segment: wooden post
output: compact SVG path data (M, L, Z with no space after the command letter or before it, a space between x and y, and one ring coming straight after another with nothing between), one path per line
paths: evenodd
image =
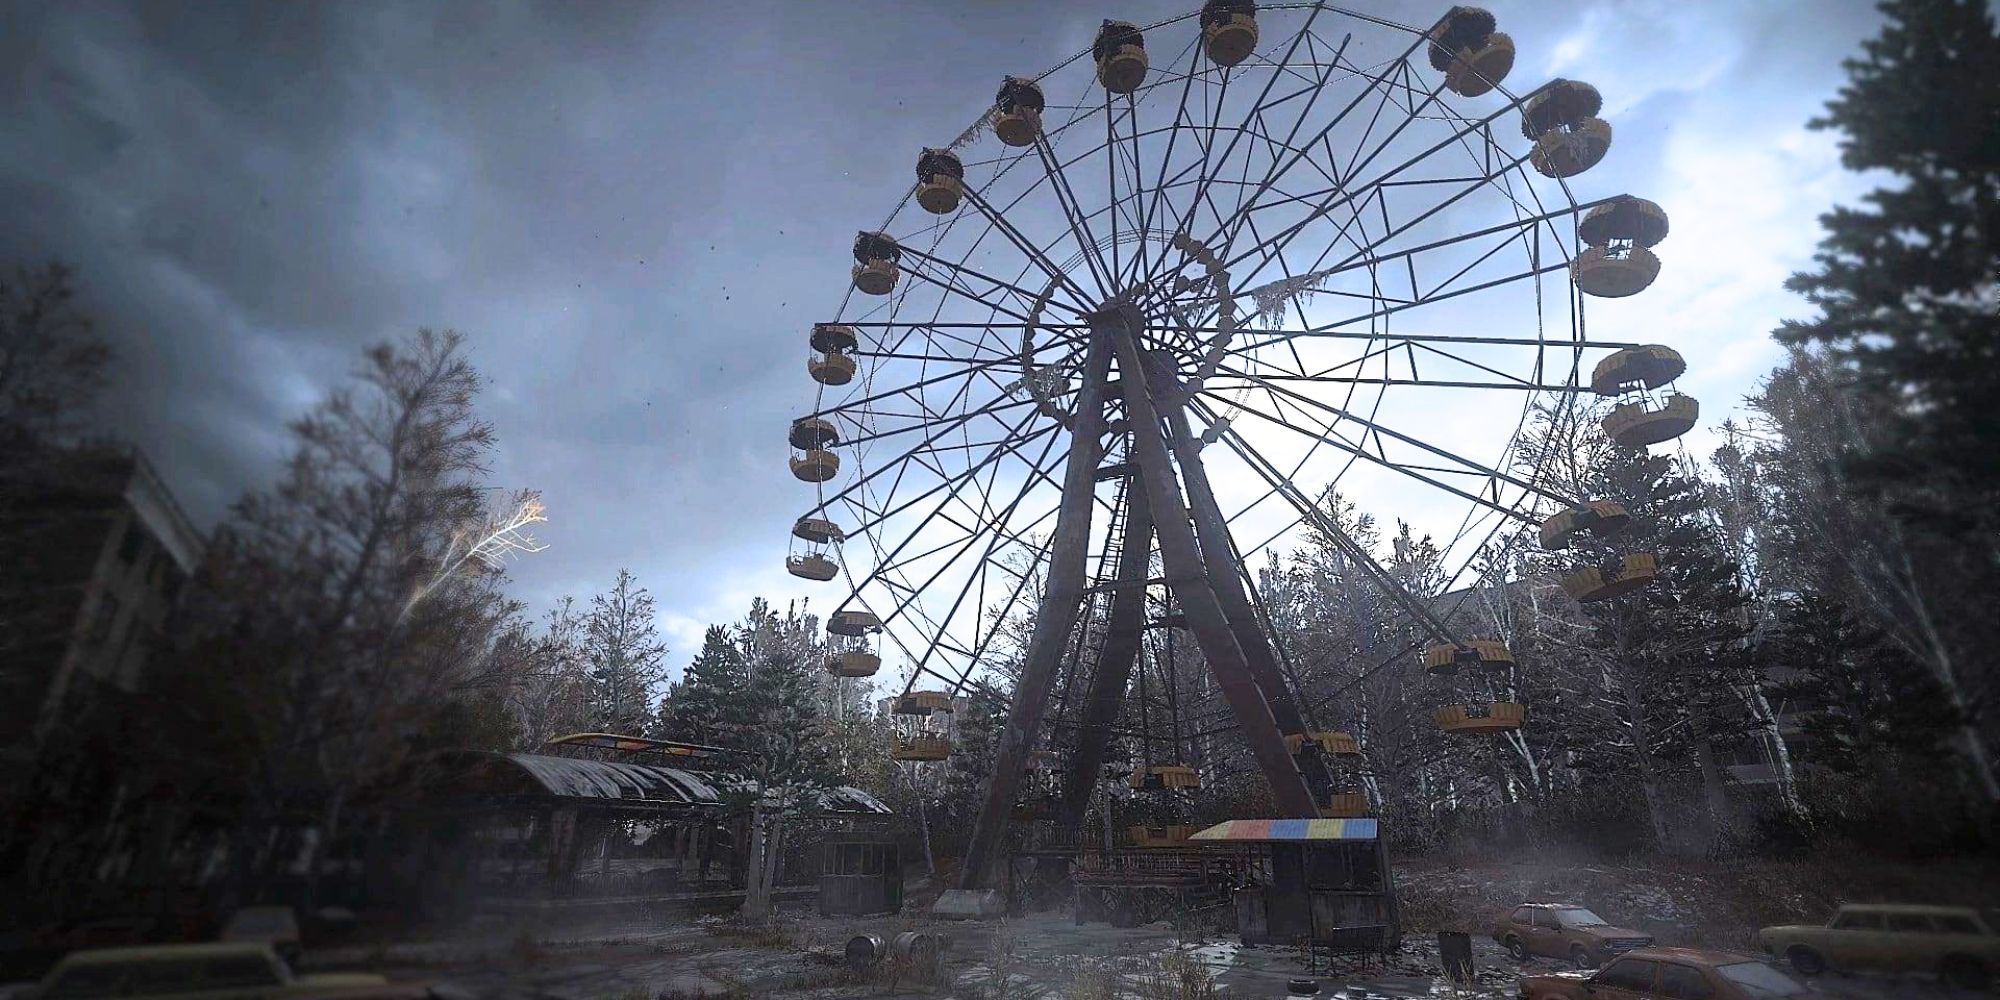
M1292 817L1317 816L1312 794L1285 747L1270 706L1253 677L1215 593L1202 560L1149 387L1136 335L1145 322L1132 305L1120 304L1090 316L1093 337L1108 335L1116 344L1127 420L1132 432L1132 451L1155 518L1165 575L1256 760L1271 786L1276 806Z
M1114 346L1109 338L1093 329L1070 429L1071 439L1054 537L1051 545L1046 587L996 753L995 768L968 844L959 880L959 889L978 889L988 885L988 873L1020 786L1027 758L1040 729L1058 660L1074 629L1082 603L1096 472L1101 459L1104 428L1104 386Z
M1079 829L1099 775L1112 730L1126 693L1144 629L1146 586L1154 529L1151 509L1143 484L1133 482L1126 487L1126 518L1122 533L1120 559L1104 637L1079 723L1078 744L1060 792L1056 816L1058 828L1067 831Z
M1308 728L1291 694L1274 650L1252 606L1228 528L1202 464L1198 440L1192 434L1184 408L1176 403L1165 410L1170 443L1180 470L1208 578L1246 661L1251 675L1263 693L1281 733L1304 735ZM1320 797L1333 790L1332 773L1318 751L1306 745L1299 756L1308 782Z

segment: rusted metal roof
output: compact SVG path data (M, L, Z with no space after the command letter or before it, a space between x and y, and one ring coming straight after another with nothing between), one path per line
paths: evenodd
M656 803L669 806L721 806L728 794L755 794L756 782L742 776L711 772L699 773L657 765L585 759L526 753L483 755L512 765L528 776L545 794L561 798ZM818 813L888 815L892 810L863 790L849 786L837 786L827 790L804 811Z

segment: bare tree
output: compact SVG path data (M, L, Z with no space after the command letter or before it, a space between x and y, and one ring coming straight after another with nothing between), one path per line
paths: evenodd
M106 370L113 352L78 306L73 269L53 261L38 268L16 267L11 277L0 275L0 443L9 453L27 443L45 443L70 437L78 430L78 422L106 384Z
M665 674L666 647L658 639L654 598L638 584L630 571L621 569L612 589L593 598L591 608L584 621L582 649L589 673L592 722L606 731L637 734L645 730L654 715L654 709Z
M254 838L287 815L317 815L302 851L306 856L338 835L351 793L358 785L395 771L452 707L474 697L498 701L523 665L502 640L514 630L518 606L500 593L497 571L455 572L467 531L496 519L481 483L494 434L472 408L483 381L464 355L462 335L424 330L406 342L369 348L352 387L338 391L291 427L299 445L276 488L251 494L239 503L218 542L210 627L249 635L279 682L270 741L257 760L258 812L244 828Z

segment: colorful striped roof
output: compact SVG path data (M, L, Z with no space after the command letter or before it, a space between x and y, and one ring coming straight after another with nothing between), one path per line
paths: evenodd
M1263 842L1375 840L1378 836L1377 820L1373 818L1355 818L1339 819L1324 818L1320 819L1243 819L1226 821L1196 833L1189 839L1196 841L1254 843Z

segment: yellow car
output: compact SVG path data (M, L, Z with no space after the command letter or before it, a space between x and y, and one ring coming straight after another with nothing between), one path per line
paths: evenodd
M1935 972L1954 985L1982 988L2000 968L2000 938L1977 910L1967 907L1890 904L1850 904L1841 907L1826 926L1800 925L1767 927L1759 932L1765 951L1786 961L1802 974L1815 975L1826 969Z
M34 987L22 996L36 1000L91 1000L114 997L146 997L164 1000L302 1000L306 998L420 998L428 995L424 987L392 984L380 975L351 973L295 975L267 944L220 942L79 950L68 954Z

